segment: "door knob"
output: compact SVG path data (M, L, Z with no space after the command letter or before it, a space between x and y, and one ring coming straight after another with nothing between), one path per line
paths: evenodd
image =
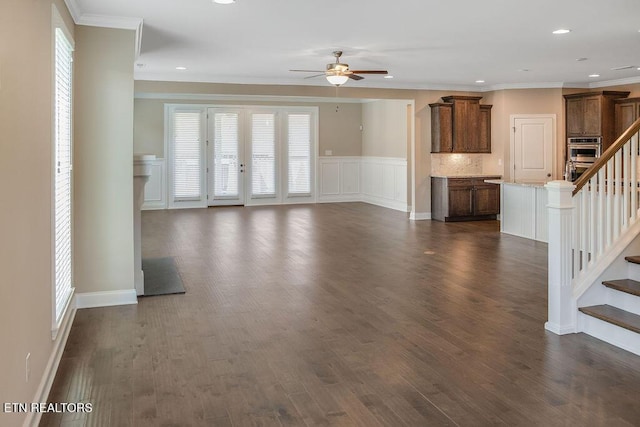
M551 177L551 173L549 173L548 172L547 177Z

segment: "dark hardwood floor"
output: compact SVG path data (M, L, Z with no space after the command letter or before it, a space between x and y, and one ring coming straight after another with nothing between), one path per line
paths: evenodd
M85 415L47 414L40 425L181 426L343 425L374 426L640 426L640 358L583 334L558 337L544 330L547 308L547 245L499 233L499 222L442 223L433 221L408 222L406 214L365 204L352 203L243 208L239 207L143 212L143 256L148 257L175 256L187 294L142 298L138 305L79 310L49 399L55 402L93 402L94 412Z

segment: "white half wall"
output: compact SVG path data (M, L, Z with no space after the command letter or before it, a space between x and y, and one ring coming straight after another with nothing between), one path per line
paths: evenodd
M148 181L145 186L144 191L144 203L141 209L145 210L166 209L167 207L167 200L166 196L167 192L166 183L166 160L162 158L158 158L151 161L151 174Z

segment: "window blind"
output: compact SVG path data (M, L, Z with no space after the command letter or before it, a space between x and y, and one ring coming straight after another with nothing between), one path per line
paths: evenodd
M251 151L252 155L251 182L251 194L255 196L270 196L275 195L275 167L276 163L275 154L275 114L271 113L257 113L252 115L252 132Z
M239 164L239 115L236 113L215 113L214 122L214 196L222 198L234 196L238 196L239 192L238 182Z
M175 201L186 200L200 200L202 192L201 183L202 171L201 138L201 125L202 115L200 111L175 111L173 115L173 133L172 137L173 159L173 196Z
M55 30L55 58L54 129L55 147L54 171L55 175L54 184L54 238L55 324L59 325L72 293L72 246L71 242L72 218L71 180L72 176L72 141L71 137L72 97L72 46L60 28Z
M288 193L293 195L298 194L310 194L311 190L311 118L309 114L288 114Z

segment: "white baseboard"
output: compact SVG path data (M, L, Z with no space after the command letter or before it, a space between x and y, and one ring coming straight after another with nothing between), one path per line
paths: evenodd
M544 326L546 330L547 330L557 335L559 335L572 334L577 332L576 329L575 325L569 325L561 326L557 324L549 322L545 322Z
M383 207L404 212L408 212L407 208L407 204L399 201L384 198L366 194L363 194L362 199L363 202Z
M58 369L59 365L76 313L76 301L71 301L63 320L57 333L57 337L54 343L53 348L42 377L32 402L36 403L46 403ZM24 421L23 426L28 427L35 427L39 425L41 419L42 413L29 411Z
M322 195L317 198L317 203L326 203L347 202L359 202L363 201L363 200L360 194L340 194L336 195Z
M128 290L123 290L99 292L77 293L76 296L76 308L79 309L111 306L137 304L137 297L135 289L130 289Z
M431 220L432 218L431 212L411 212L410 215L409 219L412 220Z

